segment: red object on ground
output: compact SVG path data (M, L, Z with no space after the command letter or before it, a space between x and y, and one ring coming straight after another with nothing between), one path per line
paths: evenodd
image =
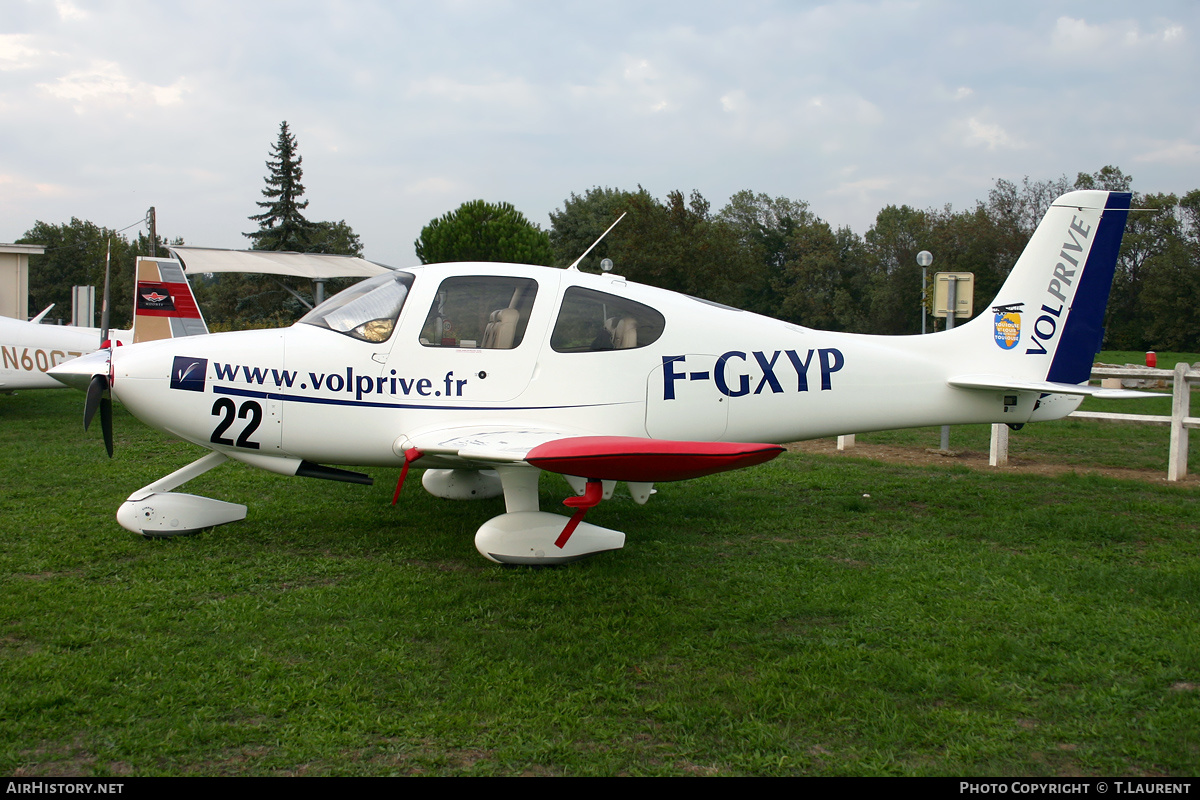
M641 482L657 482L683 480L764 463L779 455L785 448L775 444L677 441L608 436L593 436L560 439L537 446L527 453L525 460L531 465L557 473L595 479Z
M1150 368L1155 368L1157 365L1157 359L1155 351L1146 351L1146 366Z

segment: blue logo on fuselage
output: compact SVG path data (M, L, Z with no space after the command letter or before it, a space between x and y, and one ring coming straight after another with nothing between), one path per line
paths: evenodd
M207 359L203 358L180 356L175 356L171 372L170 388L190 391L201 392L205 390L207 367Z

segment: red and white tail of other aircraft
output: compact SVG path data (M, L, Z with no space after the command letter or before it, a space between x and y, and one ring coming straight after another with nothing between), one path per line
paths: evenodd
M49 375L49 370L77 357L102 348L102 331L98 328L50 325L0 316L0 393L25 389L62 388L62 383ZM135 316L133 330L110 330L109 339L116 345L208 332L179 262L171 259L158 259L139 257L137 261L137 284L134 302Z

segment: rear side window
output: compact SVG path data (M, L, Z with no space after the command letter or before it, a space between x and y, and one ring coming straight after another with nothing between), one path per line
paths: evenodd
M551 338L551 348L558 352L590 352L640 348L655 342L662 334L666 324L663 315L649 306L614 295L575 286L566 291Z

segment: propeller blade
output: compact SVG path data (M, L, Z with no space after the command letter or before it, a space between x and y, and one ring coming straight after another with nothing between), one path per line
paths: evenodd
M110 378L109 380L111 350L105 349L65 362L50 369L51 376L68 386L85 391L84 428L88 429L95 416L96 412L100 412L103 436L108 454L111 458L113 454L113 411Z
M98 409L100 413L102 432L106 450L110 458L113 456L113 408L108 380L106 376L97 374L92 377L87 388L84 413L84 427L86 432Z
M113 406L111 398L106 391L100 400L99 408L100 412L102 432L105 446L108 456L112 458L114 449L113 440Z
M104 375L95 374L87 385L84 414L84 427L86 432L94 416L108 387L108 380Z

